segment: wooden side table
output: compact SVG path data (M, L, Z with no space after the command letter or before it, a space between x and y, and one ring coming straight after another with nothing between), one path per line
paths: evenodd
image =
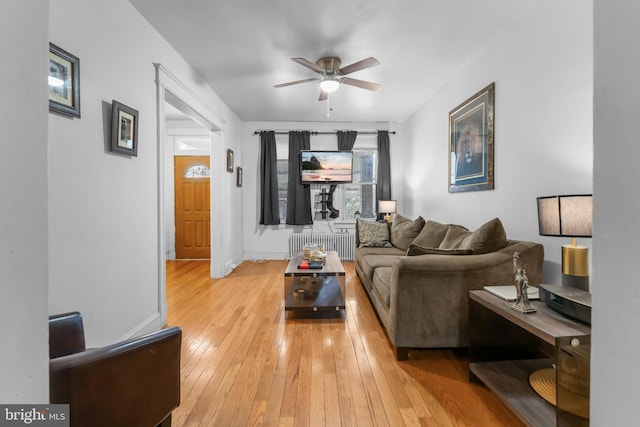
M469 363L470 380L481 382L492 391L528 426L588 426L588 394L586 398L586 417L578 416L562 387L556 388L559 392L557 406L548 403L530 385L529 376L532 372L556 366L556 379L559 372L567 374L564 361L568 350L578 346L588 359L590 347L590 326L573 320L554 311L541 301L531 301L537 312L524 314L511 308L512 302L505 301L483 289L469 292L469 322L470 326ZM577 373L586 381L588 393L589 364L588 360L580 366L587 369Z

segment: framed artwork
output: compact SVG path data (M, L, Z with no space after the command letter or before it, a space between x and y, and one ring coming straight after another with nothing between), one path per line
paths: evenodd
M494 188L494 101L495 83L492 83L453 109L449 114L449 193L456 192L486 190Z
M138 142L138 111L131 108L113 99L112 106L112 128L111 151L132 156L137 156Z
M49 74L48 78L49 92L49 110L53 112L73 117L80 117L80 91L79 68L79 58L51 43L49 45Z
M237 187L242 187L242 185L243 171L241 167L237 167L236 172L237 172L237 176L236 177L237 181L236 183Z
M229 149L227 149L227 171L233 173L234 171L234 154L233 150Z

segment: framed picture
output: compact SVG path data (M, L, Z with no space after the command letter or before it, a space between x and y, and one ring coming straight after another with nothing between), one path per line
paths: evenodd
M492 83L453 109L449 114L449 192L458 192L494 189L494 83Z
M80 90L79 67L79 58L51 43L49 45L49 74L48 78L49 92L49 110L54 112L73 117L80 117Z
M137 156L138 142L138 111L135 110L113 99L112 106L112 128L111 151L132 156Z
M227 171L233 173L234 171L234 154L233 150L229 149L227 149Z
M236 177L237 181L236 183L237 187L242 187L242 185L243 171L241 167L237 167L236 169L237 175Z

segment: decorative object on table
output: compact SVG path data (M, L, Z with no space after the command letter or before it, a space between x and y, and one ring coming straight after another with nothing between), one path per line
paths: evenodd
M236 170L237 174L236 179L236 186L238 187L242 187L243 171L241 167L237 167Z
M397 200L378 200L378 211L385 214L383 219L387 222L392 222L392 216L390 215L396 213L397 209Z
M79 67L79 58L51 43L49 43L49 74L48 78L49 92L49 110L54 112L73 117L80 118L80 90Z
M513 269L515 277L516 296L516 300L511 307L523 313L531 313L537 310L531 305L528 296L529 282L524 267L519 264L519 253L514 251L513 258Z
M567 412L585 420L589 420L590 372L590 358L591 340L589 335L579 337L562 337L557 339L557 360L554 367L536 370L529 375L529 383L534 391L552 405L557 406L559 412ZM574 425L587 425L581 422Z
M234 154L233 150L229 149L227 149L227 156L226 160L227 164L227 171L233 173L234 171Z
M545 236L572 237L572 245L562 245L562 284L585 291L589 291L588 247L577 245L576 237L592 237L592 195L588 194L581 195L566 195L537 197L539 228L539 234Z
M492 83L449 112L449 192L457 192L494 189L494 83Z
M123 104L113 99L112 104L112 128L111 151L132 156L137 156L138 142L138 111Z

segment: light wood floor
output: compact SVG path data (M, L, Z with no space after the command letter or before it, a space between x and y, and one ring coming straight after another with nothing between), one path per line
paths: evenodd
M408 361L396 362L394 353L356 274L353 263L345 261L346 279L346 316L341 319L289 319L283 309L283 273L286 261L244 262L224 279L209 279L209 261L172 261L167 264L168 326L179 325L183 330L181 405L173 414L173 426L437 426L522 426L521 422L489 391L481 385L468 383L466 352L462 350L413 350Z

